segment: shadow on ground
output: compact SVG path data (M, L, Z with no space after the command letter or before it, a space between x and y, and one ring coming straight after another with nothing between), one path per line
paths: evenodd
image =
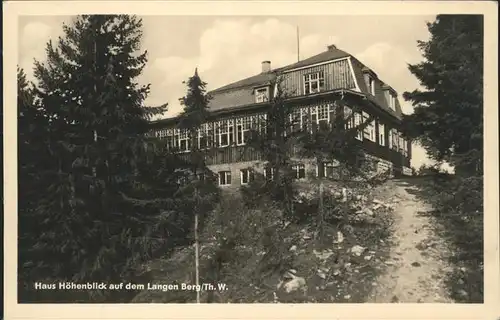
M483 198L482 177L457 178L456 176L436 176L401 179L399 184L404 186L407 192L430 204L434 210L418 213L430 217L431 227L436 233L450 244L450 253L447 257L453 269L447 272L445 281L450 295L457 303L483 303L484 296L483 231Z

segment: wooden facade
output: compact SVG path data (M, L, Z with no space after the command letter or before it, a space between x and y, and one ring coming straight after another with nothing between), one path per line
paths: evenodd
M297 129L308 130L322 122L331 123L335 114L356 111L351 125L355 126L367 119L374 119L363 132L359 132L359 139L355 143L360 143L367 154L392 168L395 174L399 174L409 169L411 156L411 142L404 139L401 134L401 120L394 114L395 106L384 97L390 97L389 92L376 96L370 94L365 83L361 83L363 76L361 72L353 71L353 65L359 69L356 63L352 63L350 56L281 72L281 85L287 95L287 103L291 104L294 121L290 123L291 130ZM192 144L196 143L200 149L206 148L206 164L224 174L223 185L228 185L226 180L240 176L235 170L240 170L249 163L263 161L264 158L260 152L246 145L247 136L250 130L265 130L266 111L271 105L255 92L265 87L271 97L274 90L268 82L257 84L252 83L250 87L244 88L225 89L218 94L229 97L232 91L241 94L254 91L254 100L249 96L243 97L226 106L217 106L209 121L203 125L195 141L187 141L187 133L175 127L175 118L155 123L150 135L160 139L167 139L168 145L180 151L181 155L187 157ZM348 107L341 107L338 102L341 98ZM297 158L298 152L291 150L293 157Z
M324 86L321 91L328 91L338 89L355 89L356 87L352 72L350 72L349 58L345 58L338 61L331 62L307 68L303 68L287 72L283 75L283 81L284 91L288 93L291 96L301 96L306 95L304 83L304 77L316 74L322 74L324 78Z
M238 137L245 134L250 129L262 131L266 116L265 107L260 111L249 113L242 111L219 118L203 126L198 138L195 142L184 142L187 138L186 132L174 127L158 128L152 132L152 136L169 141L168 145L178 149L182 152L190 151L184 147L195 143L211 146L206 159L207 165L227 164L240 162L259 161L263 159L259 151L250 148ZM373 108L369 106L360 106L359 118L363 121L363 114L374 117L373 126L369 128L373 130L373 134L360 132L360 142L369 154L389 161L398 166L409 166L411 155L410 142L402 140L399 133L394 135L395 130L399 130L399 126L387 116L383 117L374 113ZM343 112L335 102L335 98L317 98L307 103L301 102L295 102L294 111L291 116L298 120L298 126L311 130L313 123L318 125L323 118L326 122L332 122L334 113ZM205 137L208 143L203 142Z

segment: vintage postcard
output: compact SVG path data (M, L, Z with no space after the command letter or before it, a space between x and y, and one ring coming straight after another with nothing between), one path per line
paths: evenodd
M306 1L300 2L277 1L53 2L4 2L4 48L5 270L6 319L36 318L167 319L345 319L351 318L434 319L495 319L500 316L498 181L498 56L497 5L491 2Z

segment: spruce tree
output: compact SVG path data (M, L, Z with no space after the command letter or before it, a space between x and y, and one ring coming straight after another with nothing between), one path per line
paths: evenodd
M298 152L300 156L314 159L318 168L317 173L319 177L319 201L318 210L316 218L316 239L323 239L325 222L323 199L323 193L324 187L322 179L325 173L325 163L337 163L337 180L345 182L353 177L358 177L367 178L364 166L360 165L365 159L361 143L356 140L356 136L366 128L372 119L371 117L364 122L356 126L347 124L353 124L354 112L349 115L345 114L343 107L347 104L342 100L335 101L333 117L329 123L320 123L319 125L312 123L310 129L297 132L297 138ZM356 107L353 111L359 112Z
M359 132L363 132L373 119L372 116L357 125L354 124L354 116L355 112L360 112L359 108L354 107L348 115L343 107L348 106L343 98L335 101L333 117L329 123L312 124L310 130L300 131L297 135L298 152L300 156L315 159L319 176L323 176L325 170L324 164L328 162L333 162L337 163L339 170L337 180L347 181L354 177L368 178L365 168L362 164L367 161L363 150L362 144L356 138Z
M424 61L420 63L409 65L410 72L417 78L424 89L404 93L404 97L407 101L411 101L414 107L414 113L405 117L405 126L409 128L406 133L420 142L427 151L431 158L437 161L447 161L456 167L456 172L464 171L482 173L483 137L483 15L438 15L435 21L427 24L431 38L427 41L418 41L418 47L422 52Z
M58 39L56 47L51 41L47 46L47 62L35 62L35 74L38 84L36 92L43 114L49 124L43 134L51 158L43 176L49 185L44 189L37 189L43 196L29 213L20 212L20 234L28 239L23 248L24 255L19 262L31 265L30 276L22 281L31 285L35 279L48 279L79 282L94 281L109 283L118 283L134 279L135 271L141 263L174 245L167 234L179 220L181 204L170 198L177 186L170 178L160 181L158 177L172 176L177 162L158 160L161 156L146 137L151 117L164 111L166 106L146 107L144 101L149 91L149 85L142 86L136 81L147 61L146 52L139 52L142 33L140 19L126 15L81 15L70 24L63 26L64 36ZM90 291L91 297L86 296L86 292L60 295L38 291L35 299L54 301L127 301L128 296L108 297L109 291ZM27 294L21 300L31 300Z
M208 137L205 137L205 132L201 132L202 125L207 122L210 114L208 107L208 105L210 98L206 91L206 82L202 81L198 74L198 70L196 68L193 76L189 78L187 82L185 82L187 86L187 91L186 95L180 99L181 103L184 108L179 117L179 129L188 131L190 146L190 161L193 167L193 171L195 175L201 170L205 170L205 156L209 150ZM206 146L199 145L198 140L199 132L204 139L206 139Z
M36 243L36 237L39 227L36 215L40 201L44 199L46 190L51 186L48 179L52 178L51 174L54 170L55 159L48 146L48 135L46 134L49 129L50 124L48 120L38 108L32 84L29 83L23 70L18 68L17 73L17 83L18 131L18 200L18 243L19 253L18 275L21 280L28 279L35 268L39 270L44 268L43 264L36 265L41 262L40 257L33 248ZM20 297L26 292L24 286L20 286Z
M277 76L275 80L270 83L274 89L273 96L269 98L270 106L266 113L266 118L259 119L258 128L253 128L250 134L250 138L247 144L247 148L251 148L260 152L264 161L266 162L266 172L272 172L272 178L267 177L268 181L265 187L270 193L271 198L278 203L282 204L287 216L293 215L292 202L294 195L293 185L292 158L292 147L294 143L293 135L287 133L288 128L290 128L292 123L290 117L293 106L286 102L289 94L283 86L283 77Z
M213 181L206 166L205 159L207 155L211 153L211 144L209 139L203 131L202 126L207 123L210 115L208 105L210 98L206 91L206 83L199 77L197 67L193 76L188 79L187 83L187 94L179 100L184 107L179 119L179 130L186 130L188 134L190 145L189 161L192 173L194 179L191 179L191 185L193 192L192 198L193 202L194 226L193 226L195 250L195 284L199 285L200 274L199 255L199 234L202 228L202 222L213 205L215 195L208 186L214 186ZM200 303L200 292L197 290L196 302Z

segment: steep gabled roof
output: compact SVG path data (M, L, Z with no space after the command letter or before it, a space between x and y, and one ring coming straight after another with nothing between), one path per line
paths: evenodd
M273 69L269 72L262 73L231 83L213 90L211 93L217 93L217 92L249 86L254 87L260 85L264 85L272 81L276 77L276 73L285 72L297 68L304 67L310 65L350 56L349 54L343 51L333 47L328 47L330 48L326 51L305 59L292 64L287 65L283 67Z
M243 87L252 87L267 84L271 82L275 77L274 72L266 72L243 79L229 84L218 88L210 92L215 93L232 89L235 89Z
M376 76L376 74L357 59L353 56L351 56L351 62L353 67L354 75L358 84L360 91L365 94L368 99L374 102L381 108L390 114L399 119L401 119L403 113L398 99L396 99L396 103L395 110L392 110L389 105L384 93L384 89L389 86L377 77L374 78L375 84L375 95L372 95L367 86L364 79L364 72L369 72Z
M286 66L279 69L279 71L284 72L298 68L304 67L310 65L337 59L348 57L351 55L335 47L329 46L328 50L308 58Z
M327 50L318 54L292 64L255 75L223 86L209 92L212 98L209 104L210 110L215 111L255 104L254 89L256 87L269 84L275 79L277 74L283 73L294 69L342 58L346 58L350 57L353 69L355 79L360 91L371 101L390 114L399 119L402 117L402 111L398 99L396 103L396 110L392 110L389 106L384 93L385 83L379 79L375 73L353 56L348 53L333 46L329 46ZM369 72L373 74L375 79L375 97L369 92L364 79L364 72Z

